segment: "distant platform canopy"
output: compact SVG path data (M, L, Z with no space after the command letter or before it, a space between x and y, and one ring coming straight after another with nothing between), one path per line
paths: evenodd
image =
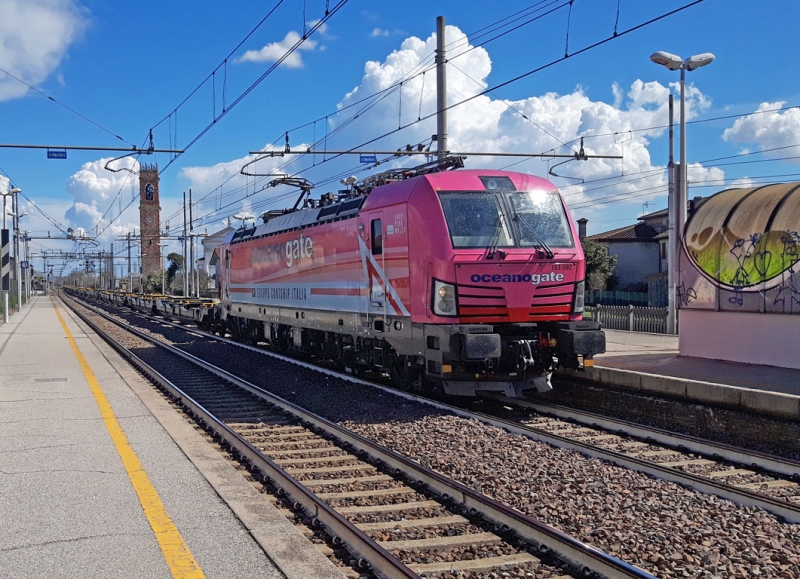
M705 200L690 217L685 226L683 238L684 253L681 257L682 306L766 312L800 313L800 276L797 272L800 259L800 182L724 190Z

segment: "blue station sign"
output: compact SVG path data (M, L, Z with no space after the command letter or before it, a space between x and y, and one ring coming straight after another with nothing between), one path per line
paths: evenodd
M360 155L360 163L376 163L377 161L376 155Z
M47 159L67 159L67 154L66 150L47 150Z

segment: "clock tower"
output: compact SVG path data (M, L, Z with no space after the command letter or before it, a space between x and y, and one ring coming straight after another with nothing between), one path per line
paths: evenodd
M158 165L141 164L139 176L140 182L140 201L141 261L141 275L146 278L153 273L163 269L163 265L160 231L160 208Z

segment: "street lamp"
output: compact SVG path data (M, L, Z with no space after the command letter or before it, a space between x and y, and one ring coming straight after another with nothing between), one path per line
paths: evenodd
M684 60L679 56L663 51L659 51L652 54L650 58L654 63L664 66L670 70L680 70L680 149L678 190L668 199L671 206L669 211L668 268L668 333L676 333L676 284L679 276L677 260L677 247L680 242L680 233L676 233L676 229L681 233L686 220L688 189L686 150L685 78L685 73L710 64L716 57L711 53L704 53L692 56ZM674 182L674 178L671 172L669 181Z
M30 281L31 283L30 268L31 270L30 264L29 247L28 243L30 240L29 236L31 232L30 230L25 230L23 234L24 249L23 254L25 258L26 265L25 272L25 285L26 301L30 302L31 293L30 292Z
M19 212L18 194L12 199L14 210L7 213L14 219L12 226L14 233L14 256L15 264L14 271L17 287L17 311L21 313L22 293L22 288L20 250L20 218L28 215L27 211Z

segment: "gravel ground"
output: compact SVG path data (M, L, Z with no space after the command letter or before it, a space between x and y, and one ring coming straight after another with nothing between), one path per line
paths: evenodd
M778 577L800 579L800 525L783 524L776 517L759 509L744 507L667 482L544 444L471 420L441 413L433 408L285 363L234 351L229 347L200 339L191 344L182 339L184 349L391 448L415 460L660 577Z
M365 387L278 362L262 361L246 373L249 379L270 390L408 456L417 461L660 577L747 577L758 576L800 579L800 526L781 523L775 516L757 509L738 506L726 500L693 491L566 450L559 449L470 420L440 413L432 408ZM232 370L254 365L252 360L242 356L220 355L219 348L202 345L190 350Z
M610 387L598 387L592 383L556 376L553 390L542 396L543 400L650 426L687 434L731 445L800 461L800 422L754 415L734 409L717 408L705 405L644 395Z

